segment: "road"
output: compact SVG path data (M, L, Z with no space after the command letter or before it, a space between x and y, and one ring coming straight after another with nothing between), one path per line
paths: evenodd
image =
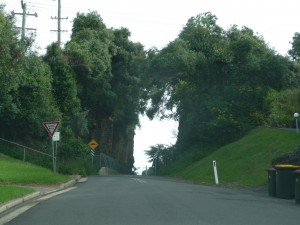
M28 202L18 209L22 213L6 225L281 225L285 224L292 225L300 225L300 205L295 204L294 200L285 200L268 197L267 193L248 190L230 189L224 188L190 184L170 179L136 176L120 176L98 177L89 177L86 183L79 184L70 191L45 199Z

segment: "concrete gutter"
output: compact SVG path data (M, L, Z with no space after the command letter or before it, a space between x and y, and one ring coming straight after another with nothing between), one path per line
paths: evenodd
M9 209L25 202L41 196L47 195L70 187L75 185L77 183L81 183L86 181L88 179L86 178L82 178L81 176L78 176L74 177L69 181L60 185L56 186L44 187L34 187L38 190L37 191L31 194L23 196L23 197L9 201L0 205L0 213L2 213L7 210Z

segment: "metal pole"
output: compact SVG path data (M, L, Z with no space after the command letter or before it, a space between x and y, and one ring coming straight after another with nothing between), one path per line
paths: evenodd
M155 175L157 175L157 157L155 160Z
M296 118L296 132L299 133L298 126L298 118L296 116L295 120Z
M23 3L23 1L21 1L22 8L23 10L22 25L22 35L21 40L22 38L22 44L26 43L25 42L25 35L26 19L26 3Z
M94 165L93 167L94 156L94 150L91 150L91 156L92 166L93 169Z
M56 143L59 141L55 141L55 173L57 170L57 148L58 144Z
M101 169L101 153L99 153L99 169Z
M57 30L58 35L58 39L57 43L58 41L58 46L62 45L61 44L61 0L58 0L58 19L57 17L58 23L58 32Z
M53 164L53 172L55 173L56 172L55 167L55 154L54 143L53 138L51 139L52 143L52 150Z

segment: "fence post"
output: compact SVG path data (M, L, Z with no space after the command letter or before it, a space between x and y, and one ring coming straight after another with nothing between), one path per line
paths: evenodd
M101 169L101 153L99 153L99 169Z
M24 146L23 151L23 162L25 162L26 158L26 148Z

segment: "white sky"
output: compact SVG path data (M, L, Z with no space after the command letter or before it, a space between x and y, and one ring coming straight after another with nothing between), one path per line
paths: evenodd
M97 11L101 16L106 26L115 28L126 27L132 32L131 40L135 42L139 42L144 45L146 49L153 47L162 48L175 39L189 18L198 14L206 12L210 12L218 17L218 23L223 29L227 29L231 25L246 26L263 36L266 42L280 54L285 55L291 47L290 43L295 32L300 32L300 0L294 0L185 0L86 0L82 1L70 0L61 0L62 8L62 17L68 17L68 20L62 20L62 29L69 31L62 34L62 43L68 41L71 30L72 20L78 11L80 12ZM47 45L56 40L58 34L49 31L57 29L56 24L56 20L50 20L51 16L57 16L57 0L23 0L27 3L28 13L38 12L38 18L27 16L27 27L37 29L36 36L36 44L41 47L40 52L44 52ZM142 128L136 130L135 147L135 167L146 167L147 160L143 153L150 145L154 145L159 143L166 144L174 143L176 141L173 137L172 130L177 129L176 125L173 121L161 122L155 121L151 123L144 118L141 120ZM6 11L22 12L20 0L0 0L0 3L7 4ZM21 16L17 16L19 19L19 26L21 26Z

